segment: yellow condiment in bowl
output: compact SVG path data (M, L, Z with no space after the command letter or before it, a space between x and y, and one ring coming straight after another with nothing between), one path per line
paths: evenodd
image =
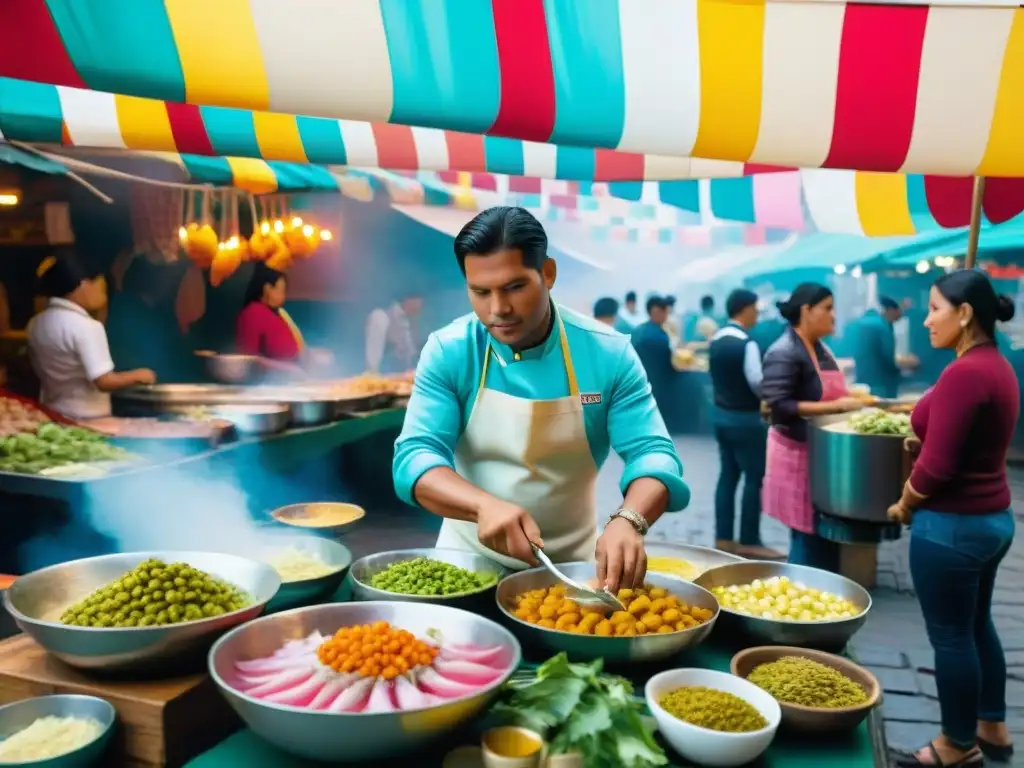
M544 742L540 734L525 728L509 726L492 729L483 735L483 763L488 768L533 768L540 765L544 757Z
M318 529L337 529L354 523L363 518L366 514L363 508L353 504L336 502L318 502L312 503L291 505L275 510L271 515L275 520L283 524L296 527Z
M701 574L701 569L689 561L679 558L656 556L648 557L647 570L653 572L677 577L691 581Z

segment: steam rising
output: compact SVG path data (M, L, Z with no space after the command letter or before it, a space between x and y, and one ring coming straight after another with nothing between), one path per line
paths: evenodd
M264 469L244 461L230 467L210 467L207 461L199 460L102 479L86 484L84 504L72 504L82 510L78 519L66 520L52 533L26 541L18 551L23 572L78 558L96 555L100 551L137 551L170 550L214 551L250 556L263 556L292 544L298 536L312 535L274 524L262 525L256 521L269 519L268 511L282 500L308 496L310 478L290 482L276 474L271 481ZM237 478L243 473L255 484L266 478L268 492L248 497ZM114 539L113 544L101 540L100 536Z

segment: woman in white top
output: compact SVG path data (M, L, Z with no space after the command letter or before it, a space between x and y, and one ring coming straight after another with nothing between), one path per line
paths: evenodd
M82 421L111 415L110 392L135 385L155 383L155 374L146 368L117 373L112 360L104 326L89 315L105 303L104 284L74 256L66 255L56 259L40 276L40 293L48 298L46 309L32 319L28 327L28 344L33 367L41 383L41 403L69 418Z

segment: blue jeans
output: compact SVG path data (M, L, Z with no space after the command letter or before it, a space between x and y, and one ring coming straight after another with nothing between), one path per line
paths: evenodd
M840 573L840 544L813 534L809 534L791 529L790 551L788 557L788 562L792 564L808 566L835 573Z
M1005 722L1006 667L1004 654L991 614L992 598L998 566L1011 546L1015 528L1012 512L1008 510L990 514L966 515L919 510L913 514L910 543L910 567L931 644L935 653L936 682L939 698L943 733L957 748L968 749L975 744L977 721Z
M715 426L715 433L720 455L721 468L715 495L716 540L735 541L735 502L737 488L742 475L744 482L741 503L740 530L739 544L746 546L760 546L761 490L765 472L767 428L759 423L749 426Z

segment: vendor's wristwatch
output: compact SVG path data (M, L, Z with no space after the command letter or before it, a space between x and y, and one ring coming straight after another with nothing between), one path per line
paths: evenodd
M616 518L620 518L625 520L642 536L646 536L650 526L644 517L633 510L628 508L620 508L610 516L609 523Z

